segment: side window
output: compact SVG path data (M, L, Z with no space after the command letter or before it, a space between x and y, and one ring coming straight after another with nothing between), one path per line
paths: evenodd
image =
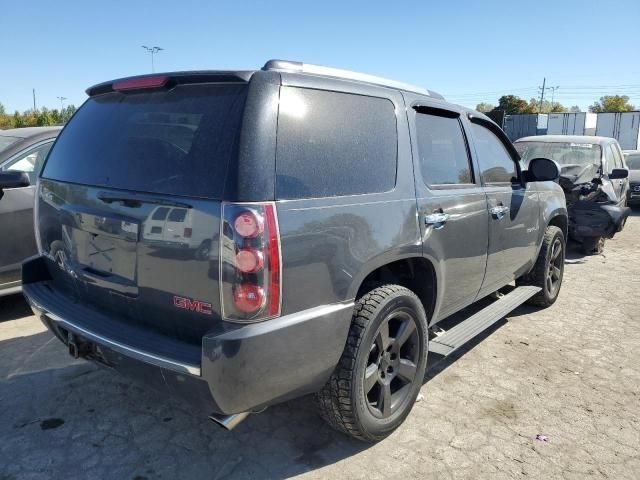
M186 214L186 209L179 208L175 208L170 211L168 218L168 221L173 222L182 222L185 220Z
M416 132L418 152L423 181L428 185L472 184L473 180L465 140L459 119L423 113L416 113Z
M611 145L608 145L605 150L606 170L607 174L611 174L612 173L614 168L618 168L616 166L615 158L612 147Z
M166 217L169 210L169 208L167 207L158 207L153 213L151 219L157 221L161 221L165 220Z
M479 164L483 179L485 183L510 183L517 180L517 175L516 164L502 142L495 134L485 127L473 122L471 127Z
M394 104L389 99L352 94L293 87L282 87L280 97L276 160L276 198L282 199L329 197L389 191L395 187L397 160L397 130Z
M25 152L4 166L3 170L11 170L24 172L28 174L31 183L34 184L41 169L48 153L54 141L51 141L29 150Z
M615 168L621 168L619 169L625 168L622 155L620 150L618 146L614 144L612 146L615 162Z

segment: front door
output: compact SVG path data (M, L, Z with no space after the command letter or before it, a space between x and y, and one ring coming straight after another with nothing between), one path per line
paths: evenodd
M421 229L424 255L438 265L440 299L435 320L439 320L473 302L479 291L485 273L488 235L487 230L488 218L486 197L473 168L463 127L458 113L428 106L417 106L409 111L413 142L413 152L418 210Z
M479 119L473 119L470 128L472 134L475 152L487 198L489 211L489 240L486 272L480 297L493 292L525 273L532 267L537 255L540 232L545 226L539 224L540 214L538 196L534 183L521 182L515 150L512 154L506 139L498 136L499 131L495 125Z
M21 188L5 189L3 198L0 202L0 261L0 289L19 284L22 261L37 253L33 224L34 185L45 158L53 143L52 138L17 154L5 162L0 167L0 171L15 170L27 173L31 182L31 186Z

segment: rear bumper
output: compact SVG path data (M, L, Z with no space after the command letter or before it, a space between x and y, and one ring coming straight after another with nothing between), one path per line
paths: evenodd
M348 302L322 306L259 323L238 327L232 324L229 331L215 335L205 335L201 345L187 344L154 332L120 322L84 305L71 303L68 298L54 290L48 278L42 257L34 257L23 264L23 292L36 315L63 343L80 345L81 356L179 396L206 413L230 414L250 411L316 391L322 387L339 361L347 336L354 302Z

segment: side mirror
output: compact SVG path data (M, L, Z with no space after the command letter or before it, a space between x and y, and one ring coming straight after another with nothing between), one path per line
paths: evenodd
M26 187L30 185L30 181L28 176L26 173L19 171L13 171L9 170L0 172L0 200L4 194L3 189L11 188L15 188Z
M560 175L560 169L556 162L552 160L544 158L535 158L529 162L526 176L526 180L534 182L549 181L554 181L558 179Z
M616 168L618 169L613 169L611 173L608 176L610 180L619 179L624 179L628 177L629 173L627 169L622 169Z

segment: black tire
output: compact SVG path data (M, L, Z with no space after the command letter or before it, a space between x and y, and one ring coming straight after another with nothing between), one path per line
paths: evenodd
M557 299L561 288L563 276L566 245L565 237L561 229L555 226L548 226L545 231L541 248L535 264L532 270L526 275L517 280L517 284L537 286L542 289L539 293L530 298L526 303L545 308L554 304Z
M211 241L209 240L204 240L201 244L196 250L194 254L195 259L198 260L208 260L211 248Z
M428 347L427 320L423 305L415 294L406 288L396 285L384 285L371 290L357 300L345 349L335 370L326 384L316 397L321 416L335 429L363 441L376 442L386 437L400 425L411 411L423 382L426 367Z
M582 241L582 250L585 255L597 255L602 253L604 249L605 241L605 237L585 237Z

